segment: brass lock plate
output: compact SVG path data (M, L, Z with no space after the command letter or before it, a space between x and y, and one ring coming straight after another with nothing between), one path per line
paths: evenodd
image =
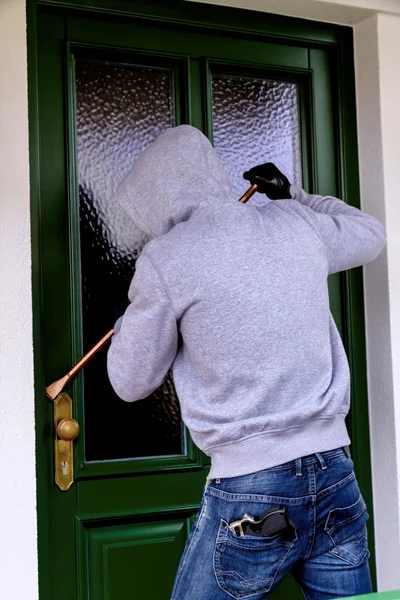
M75 438L79 432L79 427L72 417L72 401L67 393L60 393L54 401L54 449L55 471L55 484L63 491L67 491L73 483L74 479L73 448L73 438L67 440L61 439L59 434L60 428L60 423L65 424L66 422L75 424L76 430Z

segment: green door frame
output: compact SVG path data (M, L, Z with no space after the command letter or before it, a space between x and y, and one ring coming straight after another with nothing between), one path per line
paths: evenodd
M44 417L43 409L45 381L40 349L42 323L40 233L40 146L38 116L37 61L37 12L48 9L72 12L88 12L145 22L149 20L167 24L186 24L191 27L229 32L233 32L237 35L270 43L283 43L294 46L306 42L314 49L328 49L332 68L336 77L336 87L330 91L334 98L333 116L336 130L336 187L339 196L352 205L359 206L359 191L353 41L352 28L324 24L245 10L192 3L179 0L146 3L128 0L27 0L28 32L28 64L32 240L32 262L35 368L37 480L39 550L40 564L44 564L51 549L46 546L45 532L50 516L47 503L46 477L47 461L44 440L49 437L48 423ZM356 269L340 275L340 285L344 300L342 317L344 342L349 360L352 376L351 401L351 417L348 424L352 441L352 452L361 489L372 512L372 490L369 434L362 270ZM40 599L50 599L45 569L39 568ZM328 192L314 173L318 189L309 191ZM372 525L370 531L370 546L374 548ZM375 571L372 560L373 577Z

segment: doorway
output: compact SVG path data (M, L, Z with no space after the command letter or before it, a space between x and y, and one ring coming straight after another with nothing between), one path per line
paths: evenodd
M36 318L40 323L41 380L47 384L63 375L114 323L123 310L134 265L147 239L125 218L113 200L115 189L141 150L165 128L187 122L208 134L228 171L238 199L246 188L241 172L259 162L272 161L293 181L314 192L335 194L357 204L358 195L351 43L351 32L344 28L183 2L168 3L167 7L120 1L120 8L87 6L38 3L36 32L37 74L34 111L37 116L37 158L40 170L40 187L33 191L33 206L38 222L34 239L40 254ZM194 445L180 418L179 403L170 377L152 397L129 405L116 398L106 378L105 351L92 360L67 389L81 432L74 444L74 481L68 491L61 491L54 482L53 404L45 397L40 382L37 401L40 575L43 600L121 600L125 598L168 600L184 544L196 514L209 466L209 459ZM349 355L353 377L352 409L349 426L353 442L353 453L364 497L370 498L369 465L362 457L369 456L360 273L334 275L330 280L331 309ZM275 599L288 597L289 579L276 593Z

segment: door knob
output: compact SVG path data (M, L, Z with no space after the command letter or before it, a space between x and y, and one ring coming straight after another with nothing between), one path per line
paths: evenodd
M68 491L74 480L74 471L73 448L74 441L79 434L80 428L79 423L73 418L72 401L68 394L63 392L58 395L54 402L54 413L53 417L54 429L54 456L55 482L61 491Z
M79 423L75 419L71 418L64 418L60 420L57 426L57 433L60 439L66 441L73 441L78 437L80 429Z

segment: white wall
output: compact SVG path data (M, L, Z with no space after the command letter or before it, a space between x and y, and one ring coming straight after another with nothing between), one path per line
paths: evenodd
M355 51L361 192L363 208L386 224L388 239L387 248L377 260L366 268L364 275L367 330L367 348L372 471L373 477L374 514L378 583L380 590L400 588L400 526L399 522L400 466L400 263L399 225L400 221L400 206L397 189L399 180L400 156L399 140L400 130L400 17L379 14L360 23L355 28Z
M27 68L24 0L0 0L0 317L0 547L0 597L11 600L33 600L37 598L38 577L37 571L35 454L32 338L31 277L27 100Z

